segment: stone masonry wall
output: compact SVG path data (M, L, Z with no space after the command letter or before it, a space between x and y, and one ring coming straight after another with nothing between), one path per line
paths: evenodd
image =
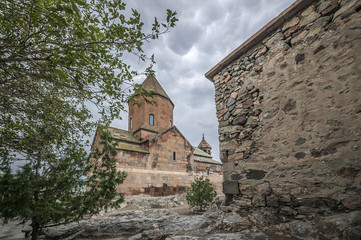
M342 212L361 209L361 13L361 0L317 1L291 19L213 77L216 93L215 99L219 124L219 134L221 157L224 168L224 192L229 203L233 195L233 203L241 209L267 209L280 219L292 217L299 219L308 218L319 214L326 215L333 212Z
M117 164L117 170L124 171L128 174L123 184L120 185L118 190L126 195L130 195L145 194L153 196L167 196L181 193L186 191L196 176L206 174L203 172L195 172L196 166L194 162L191 147L175 128L161 135L157 141L150 140L148 148L151 153L140 153L122 150L117 150ZM207 176L219 192L221 192L222 172L220 171L207 175ZM173 152L176 152L176 160L173 160Z
M197 161L194 161L194 165L195 169L194 170L198 173L202 172L206 173L207 172L217 174L222 174L222 170L223 170L221 165L214 164ZM201 158L203 157L199 157L197 158Z
M149 126L149 114L154 114L154 126L149 127L158 133L167 129L173 125L173 111L174 107L169 99L159 95L155 94L152 100L156 102L156 105L147 103L142 99L137 99L141 105L139 106L129 102L129 109L128 130L132 132L137 130L142 127L145 122ZM132 118L133 124L132 129L130 129L130 118Z

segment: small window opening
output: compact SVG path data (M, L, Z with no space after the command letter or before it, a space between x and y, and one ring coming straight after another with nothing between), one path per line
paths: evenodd
M155 115L151 114L149 116L149 124L150 126L154 126L154 116Z
M176 152L173 152L173 160L176 160Z
M133 128L132 123L132 117L130 117L130 129L132 129Z
M170 127L172 127L172 120L170 120Z

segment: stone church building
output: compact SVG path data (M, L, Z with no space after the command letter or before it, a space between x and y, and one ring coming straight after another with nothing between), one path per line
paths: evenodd
M222 175L222 164L212 159L211 152L211 147L203 137L198 147L192 145L179 130L174 124L173 115L174 104L155 77L148 77L142 84L144 89L153 92L153 100L157 104L150 104L140 97L135 96L140 105L129 102L128 130L124 130L116 128L110 127L108 129L117 145L116 151L117 167L119 170L127 172L128 175L123 184L120 185L119 190L126 195L130 195L145 194L155 196L165 196L184 192L196 176L203 175L207 176L218 190L220 190L223 178ZM99 145L99 132L97 132L94 139L93 145Z

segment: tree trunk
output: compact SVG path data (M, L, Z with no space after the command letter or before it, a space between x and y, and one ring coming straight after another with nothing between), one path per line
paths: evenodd
M32 221L31 227L32 225L32 232L31 234L32 238L30 239L34 240L38 240L40 227L39 223L35 222L37 221Z

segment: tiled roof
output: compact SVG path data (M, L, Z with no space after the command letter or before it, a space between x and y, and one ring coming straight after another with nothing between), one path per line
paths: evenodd
M147 130L153 132L158 132L148 124L146 123L144 123L140 128L134 131L134 133L142 129Z
M194 150L194 160L200 162L210 163L214 164L221 165L223 164L217 161L212 159L212 156L205 152L199 148L195 146L193 146Z
M199 145L197 146L200 148L211 148L211 147L205 139L203 134L203 136L202 139Z
M150 152L146 150L141 147L141 145L133 144L132 144L121 142L116 145L116 149L118 149L130 151L144 153L148 153Z
M120 129L115 128L113 127L109 127L108 129L110 132L111 136L115 139L129 142L134 143L140 143L140 142L137 138L133 136L133 134L127 131Z
M193 146L195 150L194 151L194 155L197 155L205 157L212 158L212 156L207 153L199 148L200 147Z

